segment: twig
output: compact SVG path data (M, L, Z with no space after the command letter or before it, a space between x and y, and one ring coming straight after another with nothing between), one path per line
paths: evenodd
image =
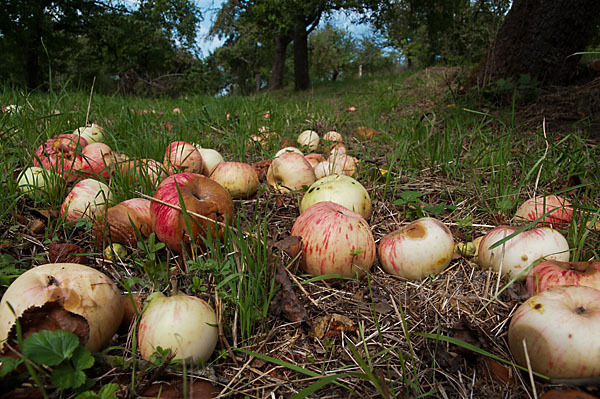
M528 354L526 341L524 338L522 342L526 360L527 368L532 388L532 392L534 397L534 399L538 399L537 392L535 386L535 381L534 381L532 369L529 356Z

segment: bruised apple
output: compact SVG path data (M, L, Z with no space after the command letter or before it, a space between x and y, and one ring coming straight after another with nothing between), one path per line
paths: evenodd
M164 165L168 174L172 174L180 172L202 173L203 167L203 162L201 154L195 146L189 143L182 141L174 141L167 147L164 158Z
M141 198L131 198L107 209L105 213L101 214L94 224L92 230L95 240L97 246L103 247L107 241L124 244L136 248L138 239L138 232L142 239L148 238L152 231L152 226L150 210L151 201Z
M573 208L570 202L563 198L555 195L551 195L545 196L531 198L524 202L518 209L515 215L515 219L519 221L524 221L531 222L538 219L548 212L551 212L541 219L540 224L545 225L551 224L560 225L569 224L572 219Z
M535 265L529 273L526 282L527 290L530 296L557 286L578 285L588 286L593 288L600 289L600 260L593 260L585 262L564 262L553 260L544 260Z
M541 258L569 261L569 246L567 241L561 233L548 227L540 227L524 231L492 249L494 244L517 232L518 228L507 226L498 226L487 233L480 242L478 254L478 264L484 268L490 268L512 279L519 274L517 281L524 281L528 274L524 272L533 262Z
M109 187L105 184L94 179L84 179L77 183L68 194L62 204L61 209L61 214L67 221L71 221L82 218L89 218L93 219L105 211L112 199L112 193Z
M314 204L303 212L296 220L291 231L291 236L298 236L302 238L301 243L296 247L292 249L292 253L302 250L300 265L304 271L314 276L332 274L350 277L357 275L364 275L373 265L376 253L376 247L370 227L366 221L361 215L333 202L326 201Z
M52 263L31 268L14 280L4 294L0 303L0 349L4 348L4 343L7 338L11 341L16 337L16 322L19 321L24 338L31 334L40 330L67 330L77 334L81 344L92 351L98 351L107 344L120 325L123 314L123 308L121 302L121 294L114 283L104 274L90 267L72 263Z
M216 167L210 177L210 178L223 186L230 194L235 199L241 199L250 197L258 190L259 182L258 176L254 168L248 164L239 162L222 162Z
M115 155L109 146L100 142L93 142L82 149L82 162L79 172L88 177L99 176L106 178L110 177L111 165L114 163Z
M78 176L75 172L82 168L82 150L88 144L86 140L78 135L74 134L61 134L49 139L44 143L39 146L35 153L33 165L42 167L45 169L54 171L63 177L66 181L73 182L77 180Z
M277 192L282 193L303 189L303 187L308 186L315 182L316 178L312 167L302 154L291 152L281 155L273 160L267 171L267 181L270 186L274 188Z
M228 224L232 219L234 211L233 201L229 192L218 183L205 176L194 173L178 173L168 177L160 183L153 198L181 208L179 193L187 211L204 216L198 217L188 213L191 231L187 231L184 213L180 210L153 200L150 209L152 228L158 238L174 251L179 253L188 248L192 240L197 244L203 245L202 239L209 234L215 238L221 238L224 232L224 224Z
M519 306L513 315L508 332L508 338L510 351L518 364L528 368L523 342L525 342L532 370L552 378L566 379L573 378L600 377L600 363L597 358L600 351L600 342L597 338L600 330L600 290L585 286L566 286L553 288L535 295Z
M419 280L431 275L437 274L444 270L450 263L454 250L454 240L451 232L442 222L433 218L421 218L387 235L380 240L378 254L381 265L386 272L412 280Z

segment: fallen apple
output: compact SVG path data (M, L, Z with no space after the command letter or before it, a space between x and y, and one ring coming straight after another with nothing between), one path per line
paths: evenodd
M600 261L594 260L583 262L565 262L553 260L544 260L535 265L529 272L526 282L527 290L530 296L547 290L556 286L579 285L588 286L593 288L600 289Z
M563 261L569 261L569 248L567 240L561 233L548 227L541 227L522 232L490 250L494 244L517 232L518 228L507 226L498 226L487 233L479 244L478 263L484 268L490 268L510 278L520 275L516 281L524 281L527 276L526 269L535 261L542 258Z
M69 330L78 336L81 344L92 351L98 351L107 344L120 325L123 314L123 308L121 302L121 294L114 283L104 274L90 267L73 263L53 263L34 267L28 270L13 281L4 294L0 303L0 350L4 348L4 344L7 339L11 341L16 338L16 324L18 320L24 337L40 330Z
M292 255L302 250L300 266L304 271L314 276L333 274L348 277L362 276L372 267L376 254L376 247L371 230L367 222L361 215L333 202L326 201L317 203L306 209L295 221L291 231L291 235L301 237L301 243L291 249Z
M337 154L329 158L329 162L332 164L341 166L343 173L348 176L353 176L357 173L358 169L358 161L355 157L349 156L345 154Z
M297 153L301 155L304 155L302 151L295 147L289 146L287 147L282 148L275 154L274 158L277 158L284 154L289 153Z
M137 243L140 235L142 239L148 238L152 231L152 224L150 210L151 201L141 198L131 198L107 209L105 213L100 214L94 223L92 231L97 246L102 247L108 242L124 244L137 249Z
M450 264L454 250L454 240L451 232L442 222L434 218L420 218L383 237L380 241L378 249L378 254L381 266L388 273L412 280L420 280L428 276L440 273Z
M293 190L301 190L305 187L309 186L315 182L316 178L312 167L302 154L292 152L283 154L273 160L267 171L267 181L270 186L274 188L277 192L282 193L289 192Z
M87 141L88 144L95 143L100 143L104 142L104 133L103 135L104 128L94 123L90 125L78 128L72 133L78 135Z
M121 259L125 259L127 256L127 250L122 244L118 243L112 243L105 248L103 252L104 259L108 260L113 261Z
M105 184L94 179L84 179L77 183L68 194L62 204L60 214L68 221L72 221L77 219L86 218L94 219L105 211L112 199L112 194L110 188Z
M344 171L342 163L335 163L328 160L324 160L326 161L319 162L313 169L316 179L318 180L331 175L344 175Z
M80 177L74 172L82 168L82 158L81 153L84 147L88 144L86 140L78 135L72 134L62 134L49 139L44 143L39 146L35 153L33 164L35 166L40 166L48 170L52 170L64 178L67 182L74 182Z
M314 131L310 130L306 130L301 132L297 139L297 143L303 146L308 147L311 151L315 151L318 147L320 139L318 134Z
M53 171L34 166L32 166L22 171L17 178L17 186L20 192L34 198L40 198L45 189L58 182L58 177Z
M192 238L197 245L203 245L203 240L208 234L215 239L223 237L225 226L223 225L230 223L234 212L234 205L231 197L227 190L218 183L202 175L193 173L180 173L169 176L161 182L153 197L161 202L152 201L150 208L152 228L158 238L174 251L180 253L189 248ZM201 216L195 216L189 213L189 218L191 233L187 230L184 213L180 210L180 195L186 210ZM173 206L161 203L164 202Z
M111 167L115 160L115 154L109 146L101 142L94 142L84 147L81 154L82 158L81 166L78 171L82 174L89 177L100 176L107 179L110 175Z
M248 198L256 193L258 189L259 183L258 175L253 167L248 164L240 162L221 162L215 169L211 175L210 178L223 186L230 194L233 199L241 199Z
M311 153L304 156L306 160L310 163L313 168L314 169L318 163L325 161L324 157L320 154L316 153Z
M178 294L170 297L166 297L160 293L156 293L141 317L138 333L138 344L142 358L148 361L158 346L164 349L170 349L175 356L174 359L191 359L195 361L205 361L209 359L217 344L218 334L216 313L210 305L201 299L193 296Z
M343 142L343 138L341 134L335 131L328 131L323 137L324 141L341 143Z
M163 163L168 174L172 174L184 172L201 173L203 169L203 162L201 154L194 145L183 141L174 141L167 147Z
M118 164L118 168L123 176L131 183L138 182L149 182L151 185L156 187L161 180L166 176L166 173L164 165L153 159L139 159L137 160L127 160Z
M565 199L555 195L548 196L536 197L528 199L518 209L515 215L515 220L520 221L532 222L549 212L551 212L538 222L542 225L554 224L557 225L571 224L573 209L571 203Z
M213 149L205 148L197 148L202 157L203 163L202 174L210 177L213 172L218 165L224 161L223 156L217 151Z
M341 175L331 175L321 178L312 184L302 198L300 205L300 212L303 212L311 206L318 202L329 201L336 203L360 214L363 218L368 219L371 214L371 199L366 189L357 181L349 176Z
M532 370L552 378L583 378L600 376L600 363L597 358L600 351L600 340L596 339L600 330L600 291L590 287L580 286L553 287L536 295L519 306L513 315L508 332L509 349L518 364L528 368L527 358L529 358ZM525 353L524 341L527 349L527 357Z

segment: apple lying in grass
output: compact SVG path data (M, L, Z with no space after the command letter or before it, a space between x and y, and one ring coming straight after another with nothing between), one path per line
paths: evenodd
M95 143L100 143L104 142L104 128L94 123L90 125L78 128L72 133L78 135L87 141L88 144Z
M208 303L197 297L179 294L170 297L166 297L160 293L155 293L149 305L142 315L138 332L138 344L142 358L149 361L151 356L159 346L164 349L170 349L175 356L174 359L186 359L190 358L194 361L207 361L215 349L218 339L217 318L214 310Z
M320 139L318 134L314 131L310 130L306 130L301 132L296 141L302 146L308 147L311 151L315 151L318 147Z
M363 218L367 219L370 217L372 208L370 196L364 187L357 181L349 176L341 175L332 175L321 178L311 185L303 197L300 204L300 212L303 212L311 206L319 202L330 201L341 205L351 210L360 214Z
M323 140L329 142L334 142L341 143L343 142L343 138L341 134L335 131L329 131L323 135Z
M79 170L80 173L88 177L99 176L106 178L110 177L111 167L115 160L115 154L109 146L101 142L93 142L82 149L82 164Z
M273 160L267 171L267 181L270 186L274 188L277 192L282 193L289 192L293 190L300 190L313 184L316 179L314 171L309 162L305 159L303 155L293 152L281 154Z
M258 189L259 183L258 175L253 167L248 164L240 162L221 162L215 169L211 175L210 178L223 186L230 194L233 199L241 199L248 198L256 193Z
M579 286L568 286L553 288L531 297L518 308L513 315L509 328L508 337L510 350L517 363L526 368L527 363L523 341L525 341L532 370L552 378L583 378L600 376L600 363L597 358L600 351L600 342L597 338L600 330L600 291L591 287Z
M155 187L166 175L166 171L164 165L153 159L139 159L137 160L130 160L118 163L118 167L121 173L126 179L128 181L132 183L137 182L148 182Z
M123 314L121 294L114 283L104 274L90 267L72 263L54 263L32 267L13 281L4 294L0 303L0 349L4 348L4 342L8 338L12 341L16 336L16 321L19 320L23 338L41 329L56 330L61 329L70 331L79 336L81 345L92 351L98 351L107 344L120 325Z
M325 161L325 159L321 154L315 153L311 153L304 156L306 160L310 163L314 170L318 163Z
M579 285L600 289L600 260L593 260L585 262L564 262L553 260L544 260L535 265L529 273L526 282L527 290L530 295L534 295L540 292L545 291L556 286Z
M84 179L77 183L68 194L62 204L61 209L61 214L67 221L71 221L82 218L87 218L94 219L105 211L112 199L112 193L109 187L105 184L94 179Z
M231 221L234 211L234 205L231 197L227 190L218 183L205 176L194 173L178 173L170 176L163 180L154 194L154 198L172 205L180 209L153 201L150 207L152 229L156 234L157 238L174 251L180 253L189 248L192 239L198 245L203 246L203 239L209 235L215 239L223 237L225 225ZM180 195L186 210L201 215L197 216L188 213L191 235L186 226L186 218L181 210Z
M319 162L313 169L317 180L332 175L344 175L344 171L342 163L335 163L328 160L324 160L326 161Z
M376 247L370 227L366 221L361 215L333 202L326 201L317 203L306 209L296 220L291 231L291 236L298 236L302 238L301 244L291 250L292 254L296 253L302 248L302 257L299 265L304 271L314 276L330 274L352 277L365 274L373 265L376 253Z
M284 154L289 153L297 153L301 155L304 155L302 151L295 147L289 146L287 147L282 148L275 154L274 158L277 158Z
M202 157L203 163L202 174L210 177L212 173L215 169L220 163L224 162L223 156L217 151L213 149L205 148L200 148L196 146Z
M378 254L381 266L388 273L412 280L419 280L431 275L437 274L444 270L450 263L454 250L454 241L451 231L440 221L433 218L421 218L387 235L380 240Z
M531 222L541 217L549 212L551 212L538 222L543 225L553 224L556 225L565 225L571 223L573 210L571 203L564 198L554 195L544 196L531 198L524 202L518 209L515 215L515 220L520 221Z
M20 173L17 179L17 186L20 192L34 198L40 198L43 191L59 181L62 181L53 171L44 169L36 166L28 167Z
M519 274L517 281L523 281L527 276L526 269L535 261L541 258L563 261L569 261L569 248L568 243L564 236L558 231L548 227L541 227L522 232L492 249L489 248L520 229L508 226L498 226L487 233L479 244L478 263L484 268L490 268L512 279Z
M203 162L201 154L194 145L183 141L177 141L170 143L166 150L163 163L168 174L180 173L181 172L201 173L203 169Z
M142 239L148 238L152 231L152 224L150 210L151 201L141 198L133 198L121 202L118 204L107 209L105 213L100 214L93 226L92 232L98 247L102 247L108 242L125 244L136 249L138 240L141 236Z
M344 154L338 154L329 158L329 162L335 165L341 165L342 170L345 175L349 176L353 176L357 173L358 169L358 160L354 157Z
M60 175L67 181L72 182L78 180L78 175L74 172L82 168L82 158L81 154L84 147L88 144L86 140L78 135L74 134L61 134L49 139L44 143L39 146L35 153L33 165L41 167L45 169L54 171Z

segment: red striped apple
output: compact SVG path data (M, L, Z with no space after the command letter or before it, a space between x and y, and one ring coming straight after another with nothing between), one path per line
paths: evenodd
M202 173L203 167L203 162L201 154L195 146L189 143L182 141L177 141L170 143L166 150L164 160L163 162L168 174L180 173L181 172Z
M72 134L61 134L48 140L39 146L35 153L33 164L35 166L40 166L45 169L54 171L70 182L77 181L78 175L74 172L81 168L82 164L82 158L81 153L84 147L88 144L86 140L78 135Z
M301 243L290 252L294 253L302 249L301 268L306 272L314 276L329 274L335 274L348 277L365 274L372 266L375 260L376 248L373 236L369 225L361 215L333 202L326 201L317 203L304 211L296 220L291 231L291 236L298 236L302 238Z
M309 162L305 159L303 155L293 152L281 154L273 160L267 171L267 183L278 192L282 193L289 192L293 190L300 190L311 185L316 179L313 169Z
M115 155L109 146L100 142L93 142L82 149L82 164L79 172L88 177L99 176L106 178L110 177L111 167L115 160Z
M203 240L209 233L214 239L222 237L224 230L223 225L231 221L234 211L234 204L228 191L216 182L202 175L194 173L180 173L169 176L161 182L153 197L180 208L179 192L187 211L196 213L206 218L201 218L189 214L191 232L187 231L184 215L182 211L161 203L153 201L150 207L152 229L156 234L157 238L163 242L174 251L180 253L189 248L192 238L196 244L203 246ZM215 224L215 220L221 224Z
M104 212L108 205L112 200L112 194L110 188L105 184L99 181L92 179L84 179L77 183L68 194L62 204L61 209L61 214L67 221L71 221L82 218L89 218L94 219Z
M541 225L555 224L556 225L563 225L571 223L573 210L571 203L564 198L554 195L550 195L548 196L544 196L531 198L524 202L518 209L515 215L515 220L520 221L532 222L548 212L551 212L539 221Z
M450 263L454 249L454 240L451 232L442 222L433 218L421 218L387 235L380 240L378 254L381 265L386 272L412 280L419 280L431 275L437 274L444 270Z
M545 260L535 265L529 273L526 282L527 290L530 296L549 289L555 286L580 285L587 286L598 289L600 289L600 261L594 260L583 262L564 262L553 260Z

